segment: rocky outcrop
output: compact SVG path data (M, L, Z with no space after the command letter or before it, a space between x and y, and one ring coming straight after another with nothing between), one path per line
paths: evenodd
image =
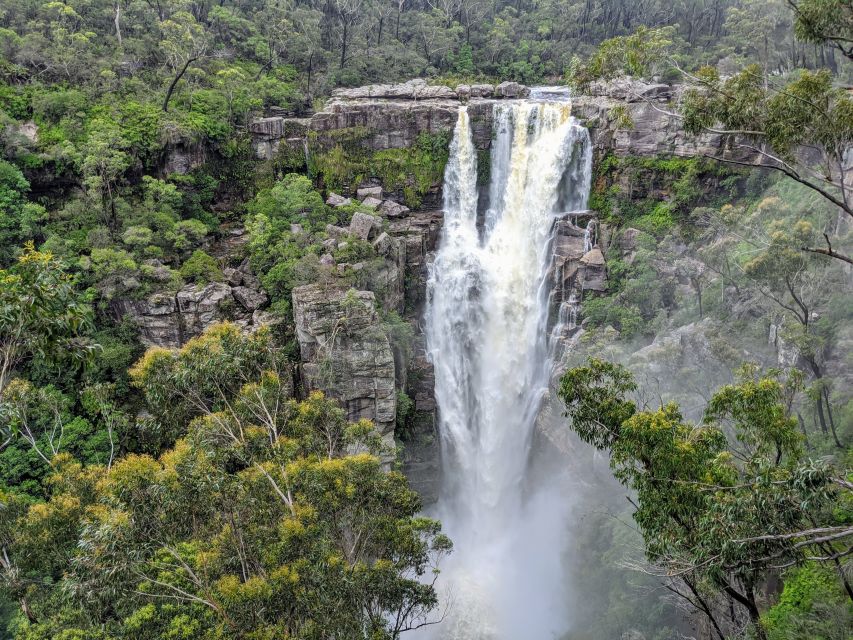
M347 100L372 99L415 100L446 99L458 99L458 94L454 90L442 85L428 85L425 79L413 79L403 83L393 84L377 84L354 88L345 88L337 89L332 92L332 98Z
M186 285L174 294L157 293L140 300L125 298L112 300L109 311L118 320L128 318L138 329L140 341L146 346L173 348L179 347L191 338L199 335L211 325L227 320L245 328L252 329L275 320L261 309L269 302L257 279L250 272L246 263L238 269L225 269L226 282L216 282L204 285Z
M598 224L595 212L588 211L566 213L555 221L549 275L552 284L550 296L550 328L560 325L561 335L553 337L564 340L570 338L580 324L579 306L584 296L607 291L607 278L605 257L597 241Z
M383 330L375 308L376 299L373 292L331 287L315 284L298 287L292 293L293 309L296 333L300 348L303 381L306 391L318 389L339 400L344 408L349 420L354 421L364 418L372 420L386 443L392 446L396 411L395 362L389 339Z
M163 175L167 176L173 174L187 174L192 170L203 165L208 159L206 147L203 144L181 143L173 146L171 145L166 148L162 171Z
M391 237L387 232L382 232L372 243L377 252L378 257L382 259L381 264L377 264L365 277L366 288L374 292L377 296L384 311L389 312L393 311L402 314L405 308L406 266L405 244L397 238Z
M305 143L311 119L295 118L288 118L280 116L272 116L253 120L250 124L249 128L256 154L259 158L268 160L274 158L279 154L282 144L292 154L297 156L305 154Z
M413 360L409 365L406 388L406 392L413 402L412 413L406 429L400 436L403 445L400 452L402 469L409 481L410 486L419 493L425 504L431 504L437 499L440 482L440 444L437 423L437 407L434 395L435 380L433 367L426 354L423 336L416 341Z
M572 113L589 128L592 142L598 154L611 152L617 155L694 157L707 155L724 157L760 164L760 154L737 147L738 138L730 135L707 133L697 136L688 135L683 128L681 119L674 113L683 90L682 86L655 83L651 84L629 78L622 78L604 82L593 82L587 93L572 98Z
M396 218L389 221L388 233L402 242L405 250L405 307L410 313L418 314L425 300L426 286L430 255L436 248L443 217L441 212L435 211L413 212L403 218Z
M514 82L504 82L498 85L460 85L454 89L443 86L432 86L420 79L403 83L336 90L323 109L307 119L276 117L256 119L250 126L257 155L262 158L273 158L282 140L297 154L310 147L327 148L339 143L338 133L358 133L358 145L373 151L411 147L422 133L433 134L452 131L457 119L459 105L466 102L471 117L475 146L483 151L491 145L492 106L496 100L525 98L530 94L529 88ZM593 83L585 93L572 98L572 114L589 127L593 143L599 154L610 151L618 155L656 156L661 155L685 156L718 155L759 163L758 155L735 147L735 137L719 134L687 135L683 130L681 119L671 114L684 89L679 86L620 78L610 81Z

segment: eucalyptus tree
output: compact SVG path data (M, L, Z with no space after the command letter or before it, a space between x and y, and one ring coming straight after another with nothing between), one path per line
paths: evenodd
M852 602L853 591L838 560L850 552L853 535L853 521L836 508L852 497L853 485L824 461L813 461L804 457L795 420L790 417L791 401L798 388L798 379L759 374L755 366L742 369L737 383L720 389L708 404L702 424L687 424L673 402L655 409L642 409L631 398L638 388L630 373L622 366L591 358L586 365L569 370L561 380L560 393L573 429L582 440L609 454L614 475L636 495L634 518L644 539L651 572L667 580L667 586L706 615L720 639L737 629L742 616L729 614L717 604L720 598L731 602L732 611L744 612L757 638L766 638L758 602L762 585L772 571L807 561L828 563L835 568Z

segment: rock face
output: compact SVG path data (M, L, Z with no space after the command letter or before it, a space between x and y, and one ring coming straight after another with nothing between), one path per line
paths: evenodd
M268 160L274 158L279 152L283 143L292 154L305 154L305 140L311 119L295 118L286 118L277 116L254 119L249 126L256 154L261 159Z
M166 176L173 174L185 174L192 170L204 164L207 160L207 153L205 145L186 142L181 141L176 143L167 145L162 166L162 173Z
M458 97L457 92L445 86L438 85L430 86L424 79L413 79L406 82L397 84L381 84L371 85L355 88L347 88L337 89L332 92L333 98L349 100L364 99L388 99L411 100L446 99L454 99Z
M415 212L404 218L392 219L388 226L388 233L403 242L405 254L405 308L411 313L419 316L425 297L430 255L436 248L443 217L441 212Z
M307 119L276 117L254 120L249 127L256 153L261 158L272 158L282 141L298 155L311 144L327 149L337 143L336 132L359 131L359 145L372 151L411 147L422 133L433 134L452 131L456 123L459 104L468 103L475 145L482 151L490 148L492 127L492 106L496 100L525 98L531 93L529 88L514 82L504 82L498 85L459 85L455 90L442 86L431 86L421 79L404 83L335 90L325 108ZM706 154L728 156L749 162L760 163L759 156L734 148L734 137L715 134L704 134L695 138L684 134L680 119L670 115L684 90L680 86L638 81L630 78L620 78L610 81L593 83L585 94L572 98L572 114L589 126L593 144L599 153L611 151L618 155L672 155L689 157ZM627 116L633 125L625 126L621 116Z
M382 307L385 312L396 312L401 314L405 311L406 265L405 243L393 237L383 231L372 243L383 263L375 268L366 277L366 287L377 295Z
M552 246L552 261L549 274L552 284L552 288L550 296L552 325L557 322L560 306L574 298L577 305L587 293L606 291L607 285L606 264L604 254L598 245L595 231L598 227L593 211L584 211L566 214L555 222L554 234Z
M316 284L297 287L292 293L294 318L302 363L303 380L307 390L320 389L340 401L351 421L364 418L372 420L387 444L392 445L396 411L395 363L391 346L387 336L381 327L375 308L375 295L371 292L326 287Z
M110 305L110 313L117 319L128 318L138 327L140 341L147 347L178 348L191 338L199 335L211 325L227 320L249 329L274 321L260 310L269 302L257 279L248 270L248 264L243 264L240 269L228 269L226 275L227 282L217 282L204 285L186 285L175 294L157 293L141 300L119 299L113 300Z
M736 136L706 133L696 137L687 135L683 130L681 119L669 114L677 110L676 104L683 92L683 87L663 84L650 84L625 77L605 82L593 82L587 94L572 98L572 113L590 129L591 140L598 153L612 152L617 155L650 156L667 155L689 157L708 155L724 157L760 164L760 155L735 148ZM627 116L631 126L625 126L620 116Z
M421 336L416 342L414 356L409 366L406 393L414 402L413 414L408 429L401 435L402 443L401 459L402 469L409 481L410 486L419 493L425 505L437 501L440 482L440 455L436 405L434 394L435 383L433 366L426 355L424 341Z

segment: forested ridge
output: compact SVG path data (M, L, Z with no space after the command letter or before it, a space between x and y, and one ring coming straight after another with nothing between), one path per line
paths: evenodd
M370 420L347 420L350 408L308 386L294 312L294 288L316 283L340 291L328 334L382 339L392 362L392 439L405 450L418 419L409 381L393 380L395 361L414 361L419 310L408 298L420 284L406 272L405 292L388 292L389 221L374 217L376 206L426 208L440 192L451 131L419 135L411 147L363 150L358 127L341 130L329 149L282 147L274 157L260 158L253 146L252 122L269 115L303 126L337 88L424 78L429 85L568 84L576 94L604 95L610 86L627 86L604 122L582 123L630 135L637 103L667 114L687 136L723 136L727 154L696 157L617 155L597 148L590 203L607 234L607 286L579 303L582 328L559 387L565 429L608 456L616 479L629 490L612 519L599 513L575 524L572 565L585 589L570 640L675 637L846 640L853 631L853 422L851 290L853 6L844 0L716 0L368 1L7 0L0 9L0 639L388 639L443 620L439 567L453 546L400 471L399 454ZM181 317L175 335L153 347L130 313L143 303L150 309L196 304L194 326ZM312 364L321 383L339 374L329 353ZM666 103L632 90L676 84ZM211 312L205 297L227 289Z

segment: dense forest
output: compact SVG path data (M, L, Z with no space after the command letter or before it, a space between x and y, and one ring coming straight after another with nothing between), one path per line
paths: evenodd
M737 136L744 154L719 157L596 156L590 203L612 235L606 290L582 301L583 332L559 385L563 425L608 458L616 480L628 489L631 524L586 519L570 534L591 550L574 567L587 586L589 616L566 640L678 637L847 640L853 632L853 168L853 4L844 0L306 0L6 0L0 8L0 640L392 638L442 619L438 566L454 547L394 462L396 451L369 420L350 421L342 404L303 383L293 289L318 282L365 289L382 273L381 246L351 234L328 245L332 233L374 211L355 200L328 200L332 186L355 195L351 175L365 175L416 210L440 190L450 135L421 136L411 150L385 149L353 160L346 142L321 154L258 158L250 129L264 115L302 120L321 110L334 89L423 78L436 87L513 81L530 85L566 85L584 95L627 76L678 86L677 99L654 107L677 118L687 135ZM243 292L252 321L214 323L163 346L150 346L126 311L142 300L180 296L218 282ZM415 320L348 293L335 332L361 321L388 338L396 357L412 358ZM666 339L700 327L713 358L674 365ZM415 400L396 388L396 442L404 446L414 424ZM611 120L624 132L634 127L630 111L614 107ZM625 573L639 574L636 594Z

